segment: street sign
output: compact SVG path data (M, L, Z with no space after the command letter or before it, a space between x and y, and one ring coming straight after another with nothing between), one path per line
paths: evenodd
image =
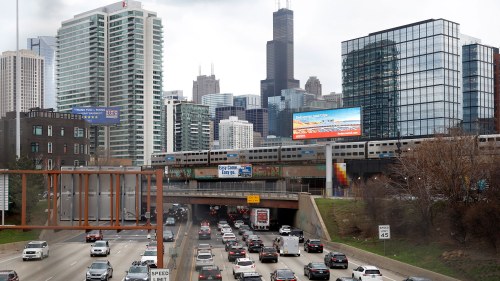
M169 269L150 269L151 277L151 281L170 281L169 273Z
M4 211L8 211L9 209L8 199L9 189L9 181L8 174L0 174L0 210Z
M379 225L379 239L390 239L390 225Z
M260 196L258 195L248 195L247 198L247 203L250 204L259 204L260 202Z

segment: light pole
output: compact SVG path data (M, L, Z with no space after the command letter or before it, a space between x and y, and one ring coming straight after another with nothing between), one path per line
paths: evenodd
M15 90L16 96L16 156L19 160L21 156L20 147L20 122L21 100L21 72L21 68L20 64L21 62L19 48L19 0L16 0L16 92Z

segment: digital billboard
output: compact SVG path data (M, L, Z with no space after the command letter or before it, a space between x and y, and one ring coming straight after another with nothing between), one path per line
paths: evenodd
M73 114L81 114L86 121L92 125L115 125L120 123L120 107L75 107L71 109Z
M330 138L356 136L361 136L361 107L354 107L352 108L347 108L333 109L314 111L293 113L293 140L315 139L324 138Z

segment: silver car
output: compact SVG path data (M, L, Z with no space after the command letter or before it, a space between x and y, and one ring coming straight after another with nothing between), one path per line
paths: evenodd
M108 241L102 240L97 241L91 245L90 255L91 257L96 256L108 256L110 253L110 246Z
M109 278L112 278L113 274L113 269L109 261L107 260L96 260L89 266L87 271L86 274L86 279L87 281L94 280L109 280Z
M197 270L201 269L204 266L213 266L214 264L214 255L213 255L211 250L199 250L196 257L195 268Z

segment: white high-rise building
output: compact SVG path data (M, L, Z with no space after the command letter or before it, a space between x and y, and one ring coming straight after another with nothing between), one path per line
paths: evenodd
M21 59L21 112L27 112L30 108L43 107L43 81L44 73L43 69L44 61L42 57L29 50L20 50L19 52ZM5 117L7 112L16 110L16 82L15 78L16 68L16 51L5 51L0 57L0 117Z
M141 2L129 0L112 4L77 15L72 19L64 21L57 34L57 101L59 112L71 112L73 107L86 107L107 106L120 107L120 125L106 127L100 127L98 149L103 148L108 151L112 157L131 159L134 165L149 165L152 152L161 151L161 136L163 33L161 21L154 12L143 9ZM92 136L91 146L95 140Z
M225 119L220 121L219 128L219 141L220 149L234 149L249 148L253 147L253 124L245 120L238 120L238 117L234 116L230 116L229 119Z

